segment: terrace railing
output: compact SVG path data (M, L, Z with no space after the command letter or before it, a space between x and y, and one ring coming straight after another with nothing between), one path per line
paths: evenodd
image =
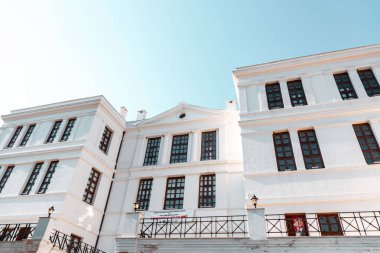
M140 220L139 238L227 238L231 237L238 238L248 237L247 220L247 215L238 215L236 216L219 216L197 217L164 218L144 218Z
M52 246L56 247L61 250L70 253L106 253L102 251L93 247L77 239L80 239L75 237L75 238L56 230L54 230L54 231L50 237L50 242L54 245Z
M267 235L269 237L294 236L373 236L380 236L380 211L362 211L359 212L321 213L312 213L288 215L282 214L276 214L266 215Z
M25 239L31 239L33 235L35 228L37 224L35 223L21 223L17 224L0 224L0 241L17 241Z

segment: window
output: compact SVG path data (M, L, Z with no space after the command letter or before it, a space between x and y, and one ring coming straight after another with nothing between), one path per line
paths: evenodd
M216 187L215 178L215 174L211 175L202 175L200 176L199 187L199 208L205 208L209 207L214 208L215 206L215 193Z
M144 161L143 166L150 165L156 165L158 162L158 158L160 146L161 137L156 137L158 138L150 138L148 139L146 151Z
M297 236L295 235L304 236L309 236L309 234L307 224L306 216L303 212L302 214L285 214L286 225L287 229L288 236Z
M307 101L305 95L301 80L294 80L296 81L291 81L287 82L288 89L291 102L292 106L294 107L296 106L307 105Z
M318 220L322 236L336 236L343 235L343 232L341 227L340 220L338 214L334 213L330 213L328 214L318 214Z
M46 192L48 188L48 187L51 182L52 177L58 164L58 161L52 161L49 166L46 173L42 183L38 191L38 194L41 194Z
M211 131L209 132L202 132L201 149L201 160L215 160L216 158L216 131Z
M52 143L54 141L58 131L62 122L62 120L59 120L55 122L52 129L46 142L47 143Z
M308 130L298 131L298 134L300 142L306 169L309 169L324 168L324 165L322 157L317 139L315 131L311 129L312 130Z
M64 130L64 132L60 140L61 142L66 141L67 141L70 136L71 133L75 123L76 119L77 118L72 118L74 119L69 119Z
M357 124L353 125L354 130L367 164L371 164L380 163L380 151L379 146L373 133L369 124L367 123L363 123L365 124Z
M272 109L284 108L281 91L279 83L276 83L272 84L268 84L265 86L266 90L267 100L268 104L268 108L271 110Z
M5 172L0 181L0 193L1 193L7 181L10 176L12 171L14 168L14 166L8 166Z
M13 147L14 143L15 143L23 127L22 126L18 126L13 134L13 135L7 146L7 148L9 148Z
M70 253L76 253L80 251L80 246L82 239L82 238L76 235L72 234L70 236L70 241L68 246L67 244L67 252Z
M22 193L22 195L28 195L30 192L35 183L35 182L43 164L44 163L37 163L34 167L32 172L24 189Z
M30 125L27 130L27 131L24 136L19 146L25 146L27 143L36 125L34 124L32 125Z
M141 179L139 185L138 192L136 200L139 204L139 210L147 210L149 209L150 199L152 187L153 179Z
M112 135L112 131L107 127L105 127L104 130L100 143L99 148L102 152L103 151L106 155L108 151L108 149Z
M378 82L371 69L367 69L365 70L358 70L358 73L361 80L368 96L370 97L375 96L380 94L380 87Z
M284 132L280 133L274 133L273 136L276 157L278 169L278 171L285 171L296 170L296 167L293 152L289 133L287 132Z
M179 135L173 136L172 144L171 153L170 163L176 163L187 162L188 139L188 134L184 134L186 135Z
M168 178L167 181L166 194L165 199L164 210L169 209L182 209L183 207L184 190L185 184L185 177L179 177L175 178Z
M349 76L348 73L341 73L339 74L334 74L334 78L341 96L342 100L356 99L358 98L356 93Z
M100 173L94 169L92 169L87 183L83 197L83 201L91 205L93 204L95 194L97 186L99 182L100 177Z

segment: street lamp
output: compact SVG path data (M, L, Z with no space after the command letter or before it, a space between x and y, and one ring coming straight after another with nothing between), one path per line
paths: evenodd
M253 197L252 196L251 201L255 208L256 208L258 200L258 199L254 194Z
M139 208L140 207L140 203L139 202L135 202L134 204L133 202L133 207L135 212L137 212L137 211Z
M54 211L55 211L54 206L51 206L48 210L48 216L49 218Z

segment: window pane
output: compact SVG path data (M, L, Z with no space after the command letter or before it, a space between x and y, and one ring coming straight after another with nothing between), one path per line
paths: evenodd
M113 132L107 127L105 127L102 137L101 141L100 142L99 149L105 153L106 155L108 151L108 149L112 135Z
M368 96L370 97L375 96L380 94L380 87L378 82L376 78L371 69L365 69L367 70L362 70L358 71L359 76L362 82Z
M306 169L309 169L324 168L324 165L322 157L316 135L314 130L305 130L301 131L298 131L299 138ZM303 136L305 137L300 137Z
M265 86L266 90L267 97L268 107L270 110L273 109L284 108L283 103L281 91L279 83L276 83L272 84L268 84Z
M182 209L183 207L184 185L185 187L185 177L179 177L177 178L168 178L167 181L166 195L165 200L164 209Z
M58 164L58 161L54 161L52 162L51 162L48 168L42 183L39 189L38 193L41 194L46 192L50 183L51 183L51 180Z
M301 80L294 80L296 81L291 81L287 82L288 89L291 102L292 106L294 107L296 106L307 105L307 102L303 88Z
M143 165L156 165L158 161L158 158L160 146L161 137L157 137L159 138L150 138L148 139L146 151Z
M365 123L366 124L357 124L353 125L354 130L366 161L368 165L369 164L379 163L380 161L380 149L373 133L369 124Z
M21 126L20 126L16 128L15 132L14 132L12 137L7 146L7 148L9 148L13 147L13 146L17 139L23 127Z
M0 181L0 193L1 193L3 189L15 166L8 166L5 172Z
M140 182L137 196L136 201L137 202L139 203L139 210L148 210L149 208L151 192L152 187L153 179L141 179Z
M214 174L212 175L204 175L200 176L199 195L199 208L208 207L215 207L215 195L216 187L215 180L215 176Z
M357 97L357 95L355 91L351 81L349 77L348 73L342 73L338 74L334 74L334 78L341 96L343 100L356 99Z
M62 120L60 120L55 122L52 129L46 142L47 143L52 143L54 141L58 131L62 122Z
M97 186L99 182L100 177L100 173L94 169L92 169L88 180L82 200L87 203L91 205L93 204L96 190Z
M63 134L60 141L67 141L70 136L76 120L75 118L73 119L71 119L68 121Z
M31 190L34 185L38 175L39 175L41 168L43 164L44 163L37 163L34 167L32 172L24 189L22 193L23 195L27 195L29 194Z
M201 160L215 160L216 158L216 131L213 131L209 132L204 132L202 133L201 150Z
M295 162L289 134L288 132L285 132L281 133L274 133L273 135L275 150L276 158L278 166L278 170L281 171L296 170ZM282 152L282 150L284 150L287 152Z
M173 136L171 154L170 163L176 163L187 162L188 139L188 134L184 134L186 135L179 135Z

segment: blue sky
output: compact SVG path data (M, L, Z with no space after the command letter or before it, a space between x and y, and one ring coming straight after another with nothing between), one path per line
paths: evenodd
M149 118L182 102L222 109L226 100L236 97L231 71L238 67L311 54L372 44L380 43L380 1L376 0L253 0L241 1L202 0L110 1L21 1L5 0L0 3L0 114L7 114L11 110L88 96L103 94L115 108L126 106L129 111L128 120L134 120L138 109L147 109Z

